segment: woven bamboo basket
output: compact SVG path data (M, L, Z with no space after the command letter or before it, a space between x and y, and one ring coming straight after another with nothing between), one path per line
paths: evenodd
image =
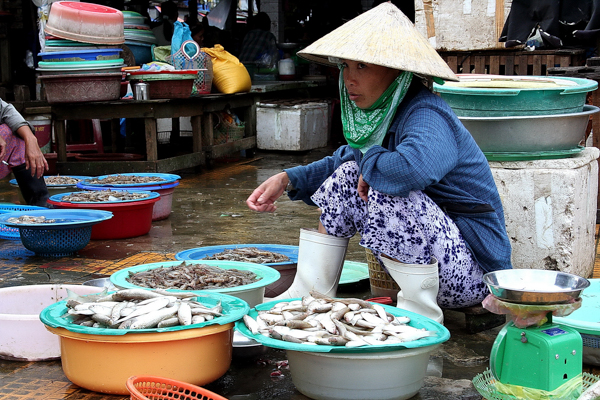
M377 259L370 249L366 249L366 255L368 263L369 277L371 292L373 296L380 297L391 297L395 303L397 300L397 295L400 288L390 275L382 269Z

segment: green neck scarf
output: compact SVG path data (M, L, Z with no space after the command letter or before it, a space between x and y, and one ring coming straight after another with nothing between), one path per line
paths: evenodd
M343 80L343 66L339 65L340 70L339 85L342 123L344 136L351 147L360 149L363 154L369 149L375 145L381 145L386 134L391 124L396 109L403 99L407 92L412 80L413 74L407 71L403 71L391 84L388 88L373 105L366 109L362 109L356 106L354 102L349 99L348 93Z

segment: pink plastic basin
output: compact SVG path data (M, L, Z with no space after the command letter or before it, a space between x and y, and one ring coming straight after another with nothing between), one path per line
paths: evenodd
M82 2L61 1L52 3L45 32L50 35L65 39L88 43L101 44L121 44L125 42L124 31L124 18L122 12L113 8L96 4Z

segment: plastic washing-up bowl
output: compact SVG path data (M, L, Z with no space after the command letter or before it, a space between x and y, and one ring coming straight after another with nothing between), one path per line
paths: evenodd
M43 75L39 77L44 86L48 103L52 104L57 103L103 101L118 100L120 95L120 85L122 78L122 73L118 72L113 72L109 73L97 73L93 74L87 73L63 74ZM110 68L121 68L118 66Z
M271 338L260 334L252 334L242 320L236 323L236 329L246 336L268 347L286 350L292 380L297 390L309 398L329 400L359 400L363 399L378 400L399 400L408 399L415 395L423 386L430 355L444 342L450 338L450 333L444 326L428 318L412 312L387 305L380 304L386 312L396 316L405 316L410 318L409 326L434 332L436 335L412 341L387 345L356 347L317 345L290 342ZM258 305L249 311L249 316L255 319L260 311L269 309L283 300L277 300ZM360 370L360 378L355 374Z
M226 373L230 366L232 358L232 342L234 322L242 318L249 310L248 304L238 298L218 293L208 293L196 299L207 307L213 307L220 303L223 309L221 316L205 322L191 325L149 329L117 329L88 327L72 324L64 315L67 311L66 302L62 301L45 308L39 317L48 330L60 338L62 368L65 375L71 382L83 388L101 393L125 395L129 394L126 384L128 378L134 375L146 375L163 376L201 386L216 380Z
M125 42L124 33L124 18L122 12L116 9L106 6L83 2L61 1L52 3L48 19L48 21L44 29L47 34L61 38L81 42L97 44L121 44Z
M52 177L50 176L44 176L46 183L47 188L50 196L57 194L63 193L70 192L77 189L76 183L70 184L49 184L47 179ZM90 179L92 177L86 176L64 175L63 178L73 178L82 181L86 179ZM11 179L8 183L13 187L19 187L16 179ZM22 204L25 204L26 202L22 195L22 194L19 188L19 198Z
M159 200L154 204L152 216L152 221L162 220L168 218L171 212L173 195L175 187L179 185L178 180L176 182L158 185L144 186L130 186L122 185L110 187L111 186L98 186L87 184L83 182L78 183L77 187L84 190L116 190L139 191L150 191L158 193L160 196Z
M113 216L112 212L97 210L71 210L45 209L39 210L21 211L0 215L0 223L18 229L22 243L28 249L40 256L59 257L70 255L84 248L90 242L93 226L109 219ZM22 216L44 217L55 221L50 223L32 223L22 224L9 221L10 218L18 218Z
M544 115L574 113L581 112L586 101L587 93L593 91L599 86L595 80L578 78L535 76L512 76L469 74L458 74L460 82L446 82L442 85L434 83L433 90L441 96L459 117L495 117Z
M60 343L58 338L46 330L39 317L40 312L46 307L67 297L67 288L79 295L83 295L101 292L102 288L80 285L31 285L0 288L0 358L9 360L22 361L40 361L60 358Z
M232 249L250 247L255 247L262 250L278 253L286 256L291 260L277 263L267 263L261 264L276 269L280 274L280 278L274 282L266 286L264 295L268 298L272 298L277 296L282 293L290 287L296 274L299 248L297 246L270 244L231 244L229 245L207 246L185 250L176 254L175 258L179 260L202 260L215 254L220 253L228 249Z
M185 290L200 295L207 293L214 293L225 294L237 297L245 301L252 307L263 302L264 298L265 287L279 279L280 275L278 271L266 266L258 264L232 261L208 260L204 261L184 261L188 264L203 264L218 267L224 269L235 269L254 272L257 276L259 280L250 284L220 289L192 290ZM166 267L173 267L182 264L182 261L171 261L169 262L163 262L144 264L125 268L113 273L110 277L111 282L117 287L122 289L135 288L147 288L130 283L127 279L130 275L139 272Z
M159 199L160 195L155 192L144 192L150 196L141 200L134 200L107 202L68 202L62 201L62 198L73 193L73 192L59 194L50 197L48 203L59 209L69 208L74 209L89 209L109 211L113 213L113 218L102 222L96 225L92 228L91 239L119 239L135 237L147 234L151 230L153 206Z

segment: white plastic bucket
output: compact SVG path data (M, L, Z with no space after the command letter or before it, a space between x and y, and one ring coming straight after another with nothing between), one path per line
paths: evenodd
M359 400L363 399L378 400L402 400L411 398L420 390L424 383L430 354L436 350L440 345L435 345L418 348L384 352L354 353L328 353L304 352L287 350L287 354L292 380L297 389L308 398L319 400Z
M102 288L80 285L63 285L41 284L0 288L0 358L18 361L39 361L60 358L61 354L59 337L49 332L39 318L40 312L48 306L66 298L68 289L79 295L83 295L102 292Z

